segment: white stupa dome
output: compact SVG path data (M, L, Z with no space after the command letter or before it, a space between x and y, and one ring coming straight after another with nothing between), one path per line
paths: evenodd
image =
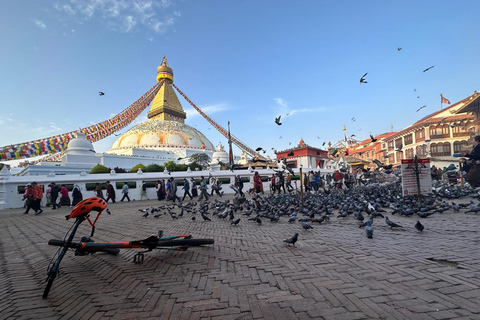
M86 139L86 137L84 133L79 132L77 133L76 134L76 138L72 139L68 144L66 153L69 154L80 154L84 155L89 154L87 155L94 154L95 152L92 142Z
M158 150L177 148L195 149L204 150L214 150L213 144L198 130L190 126L180 122L155 119L151 119L134 127L118 138L107 153L115 153L123 150L135 148Z
M210 163L211 164L213 165L218 164L221 162L225 164L229 162L229 158L228 154L224 149L223 145L220 143L218 144L216 148L217 151L214 152L212 156L212 159Z

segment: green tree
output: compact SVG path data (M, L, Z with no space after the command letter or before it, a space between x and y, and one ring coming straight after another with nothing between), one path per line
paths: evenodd
M103 165L99 164L98 164L92 168L90 172L90 174L95 174L110 173L110 168L107 167Z
M138 170L141 169L143 173L144 171L145 173L145 171L147 167L144 165L140 163L140 164L135 165L130 171L132 173L137 173Z
M207 154L203 153L198 153L191 155L188 159L191 161L190 164L193 170L196 166L198 166L202 169L206 169L211 160L209 156Z
M145 168L145 172L162 172L164 171L164 167L160 165L156 164L150 164Z
M176 169L177 165L174 161L171 161L164 163L164 167L170 172L177 171Z

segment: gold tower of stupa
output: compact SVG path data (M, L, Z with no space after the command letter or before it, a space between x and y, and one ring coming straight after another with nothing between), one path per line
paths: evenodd
M172 151L182 149L193 149L206 150L215 151L214 146L201 132L194 128L185 124L186 114L172 86L173 82L173 71L168 65L167 59L164 55L161 65L157 69L157 81L165 81L157 93L152 102L148 116L149 120L134 127L118 138L107 153L130 155L134 154L134 149L143 149Z

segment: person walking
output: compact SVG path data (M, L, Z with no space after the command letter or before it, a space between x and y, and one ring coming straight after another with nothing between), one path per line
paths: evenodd
M235 186L236 186L241 197L245 197L245 195L242 190L244 186L244 184L242 179L238 174L235 179Z
M288 192L292 192L293 190L293 188L291 184L291 178L292 178L290 174L291 173L287 173L286 179L284 180L286 180L286 184L287 190Z
M192 197L197 197L198 195L196 183L194 178L192 177L190 180L191 187L191 191Z
M129 189L128 184L127 182L124 182L124 185L122 187L122 193L123 195L120 201L123 202L125 198L130 202L131 201L128 194L129 193Z
M144 196L147 200L149 200L148 196L147 195L147 189L146 182L144 181L142 181L141 189L140 194L140 200L142 200Z
M47 187L46 192L46 207L49 207L51 204L51 185L50 183Z
M182 189L184 190L184 194L182 200L183 202L185 198L188 195L192 201L193 198L190 192L190 186L189 182L185 177L184 179L184 184Z
M173 204L174 203L176 202L174 201L178 199L179 202L183 201L177 196L177 192L178 186L177 188L177 183L173 178L169 178L171 179L171 196L173 200Z
M115 190L113 186L110 182L111 181L106 181L106 193L107 197L106 201L108 204L108 202L111 198L113 204L114 202L115 204L116 193L115 195Z
M41 208L41 200L43 197L43 190L42 186L36 183L37 182L32 182L33 202L33 203L31 207L35 212L35 215L41 214L43 211Z
M254 175L253 182L256 195L263 191L263 183L259 174L257 170Z
M220 188L221 182L215 177L211 177L210 181L210 185L212 189L211 194L210 196L213 197L214 192L218 194L221 198L222 197L222 193L220 193L221 186Z
M61 196L60 201L60 206L65 206L70 207L71 205L71 201L70 201L68 189L67 189L65 184L62 184L61 187L60 192Z
M83 196L81 192L80 186L78 184L74 184L74 187L72 191L72 206L75 207L79 202L83 200Z
M51 198L52 210L54 210L58 208L60 208L60 206L61 205L57 204L57 200L60 190L56 184L54 182L51 183L51 188L50 192Z
M97 182L96 185L95 192L96 196L102 199L104 199L102 187L101 187L100 183Z
M198 200L201 201L203 198L204 196L205 200L205 201L209 200L209 195L208 197L207 190L208 188L207 183L204 177L205 176L201 176L200 185L200 195Z
M27 184L26 188L25 186L25 191L23 196L23 200L25 200L25 205L26 210L24 213L24 214L28 214L30 209L31 209L34 201L33 193L33 189L32 184Z

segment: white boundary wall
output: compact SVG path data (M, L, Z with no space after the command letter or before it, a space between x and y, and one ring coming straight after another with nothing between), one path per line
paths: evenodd
M253 176L255 171L259 172L260 176L265 177L271 177L277 169L261 169L252 171L244 170L237 170L233 172L228 170L216 171L193 171L171 172L171 174L160 172L151 173L93 174L42 176L12 176L5 168L0 173L0 209L19 208L23 208L23 194L19 193L18 188L26 185L34 181L43 186L45 191L49 183L54 182L58 185L65 184L77 184L80 186L84 199L94 196L94 191L87 191L85 185L98 182L105 183L108 179L115 187L116 183L131 182L136 182L136 188L129 188L129 195L130 199L140 200L140 194L142 181L152 182L172 177L176 180L190 179L192 177L197 180L203 175L207 180L210 174L220 179L230 178L230 184L234 184L234 178L237 174L242 178L249 178L249 182L244 182L244 192L253 187ZM303 168L303 173L310 171L320 172L321 174L332 173L334 170L326 169ZM149 199L157 199L155 188L147 188L147 195ZM223 184L222 191L229 195L235 193L229 186L229 184ZM120 200L122 196L121 189L116 189L116 201ZM180 185L177 192L177 196L183 196L184 191ZM269 192L269 182L264 181L264 191ZM43 207L46 203L45 194L41 203ZM294 171L297 176L300 172L295 167ZM296 184L300 187L299 183Z

